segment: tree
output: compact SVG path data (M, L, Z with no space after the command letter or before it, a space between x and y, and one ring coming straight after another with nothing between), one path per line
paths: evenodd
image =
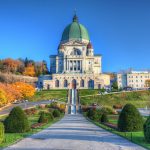
M131 104L126 104L120 114L118 122L118 129L123 132L139 131L141 131L143 128L143 119L139 112L135 106Z
M23 75L34 77L35 75L35 69L33 65L31 64L30 64L26 67L25 68L25 69L23 73Z
M19 67L21 63L19 62L21 61L10 59L12 58L9 58L5 59L2 61L3 65L3 71L9 73L11 72L14 73L17 71L18 65Z
M4 84L0 83L0 87L5 91L6 95L6 99L7 103L13 102L14 100L19 99L22 97L21 93L17 90L14 88L13 87L11 84Z
M0 107L6 104L7 102L6 94L4 90L0 87Z
M35 93L35 88L32 86L26 83L21 82L17 82L13 84L12 85L15 89L21 93L22 97L23 98L27 98L32 97Z
M150 142L150 116L149 116L144 124L144 136L147 142Z
M3 123L1 121L0 124L0 143L2 143L4 139L4 129L5 131Z
M150 79L149 79L145 81L145 86L148 88L150 88Z
M9 133L23 133L29 131L30 129L29 123L27 117L24 112L20 107L14 107L7 118L4 121L5 131Z
M113 82L112 86L111 86L113 90L118 90L118 86L117 82Z
M103 113L101 119L102 124L103 123L107 123L108 121L108 117L106 113Z

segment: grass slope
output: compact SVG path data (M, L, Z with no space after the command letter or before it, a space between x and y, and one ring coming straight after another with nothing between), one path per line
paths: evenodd
M149 107L150 105L150 91L137 91L125 93L126 92L116 94L104 95L95 95L98 94L98 90L80 90L80 96L91 95L93 96L82 97L80 98L81 104L86 105L90 105L94 102L98 103L97 104L105 106L105 105L110 106L116 105L117 104L124 105L128 103L130 103L136 106L137 107L141 108L147 106Z
M67 92L67 90L44 90L42 91L36 92L34 96L31 98L29 99L32 101L46 100L55 99L60 99L65 102L66 102Z

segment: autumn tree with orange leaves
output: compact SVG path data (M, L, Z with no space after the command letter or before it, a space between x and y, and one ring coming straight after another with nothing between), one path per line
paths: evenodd
M4 90L6 94L7 103L10 103L18 99L21 99L22 97L21 93L17 90L14 88L13 88L12 84L4 84L0 83L0 88Z
M23 99L24 97L24 99L27 98L32 97L35 93L35 88L32 86L26 83L21 82L17 82L13 84L12 85L15 89L21 93Z
M7 104L7 100L5 91L1 88L0 89L0 107L1 107L6 104Z
M25 69L23 73L23 75L28 76L34 77L35 75L35 67L31 64L30 64L26 67L25 68Z

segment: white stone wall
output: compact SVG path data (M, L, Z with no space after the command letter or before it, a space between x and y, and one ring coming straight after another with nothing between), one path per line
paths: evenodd
M49 86L49 89L66 89L71 88L72 84L72 82L75 78L76 82L76 86L77 84L76 88L81 89L86 89L91 88L96 89L101 88L105 88L105 87L110 85L110 77L109 75L101 74L93 75L95 74L67 74L69 75L63 74L53 74L52 76L52 80L44 79L43 82L43 87L44 89L48 89ZM59 82L59 87L56 87L55 84L56 80L60 81ZM66 79L68 83L67 87L64 87L64 82ZM93 85L92 87L89 87L89 81L91 81L92 79ZM84 87L81 86L81 80L84 80Z

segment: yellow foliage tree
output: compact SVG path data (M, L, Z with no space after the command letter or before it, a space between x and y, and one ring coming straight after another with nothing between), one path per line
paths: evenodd
M0 107L6 104L7 102L6 94L4 90L1 88L0 89Z
M23 75L34 77L35 75L35 69L33 65L27 65L29 66L25 67L25 72L24 70Z
M22 96L20 92L14 88L13 87L11 84L4 84L0 83L1 90L2 89L5 91L6 95L7 103L10 103L16 100L16 99L20 99Z
M22 97L23 98L27 98L32 97L35 93L35 88L32 86L26 83L21 82L17 82L13 84L12 85L15 89L21 93Z
M149 79L145 81L145 86L149 88L150 86L150 79Z

